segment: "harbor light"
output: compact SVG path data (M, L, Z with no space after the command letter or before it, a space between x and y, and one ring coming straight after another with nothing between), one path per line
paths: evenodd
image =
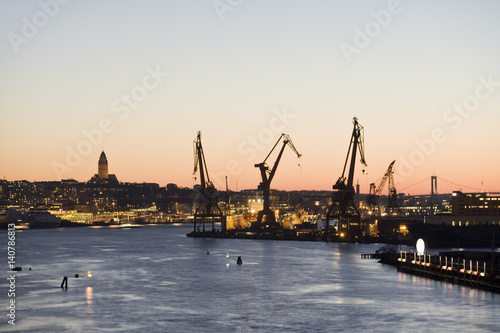
M416 243L417 254L420 255L424 254L425 250L425 243L423 239L421 238L419 238Z
M92 274L90 270L87 272L87 277L90 278L92 277Z

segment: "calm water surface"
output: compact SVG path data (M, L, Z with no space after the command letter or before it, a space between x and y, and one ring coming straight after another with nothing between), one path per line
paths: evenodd
M16 264L23 267L16 280L16 326L7 325L7 271L3 270L0 286L0 299L4 307L0 331L41 332L324 332L358 331L375 332L492 332L500 330L500 295L399 273L394 268L380 264L373 260L360 260L360 253L372 253L381 246L374 244L330 244L315 242L215 239L195 239L184 236L193 226L158 225L132 229L103 228L78 228L31 230L17 233ZM59 287L64 275L82 274L92 270L93 278L69 278L67 291ZM5 232L1 244L5 268L7 260ZM243 265L236 265L237 256L242 256Z

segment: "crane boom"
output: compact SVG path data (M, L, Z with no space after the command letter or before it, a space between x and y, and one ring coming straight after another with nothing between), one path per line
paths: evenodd
M265 163L268 157L270 156L274 149L278 144L281 138L283 138L283 145L281 149L273 167L273 168L269 174L268 181L270 184L275 174L284 150L287 145L295 152L298 158L302 156L297 150L294 145L289 135L283 133L281 137L278 140L275 145L266 158L263 163Z
M200 174L200 185L203 190L207 188L213 188L213 185L209 178L208 171L201 141L201 133L202 132L198 131L197 136L193 143L194 153L194 165L193 176L198 170Z

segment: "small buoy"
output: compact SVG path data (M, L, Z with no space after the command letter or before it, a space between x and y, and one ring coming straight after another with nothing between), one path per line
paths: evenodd
M226 258L229 258L229 253L226 253Z
M210 250L208 248L207 253L207 255L211 254L209 252Z
M242 260L240 255L237 260L237 264L240 265L242 264Z

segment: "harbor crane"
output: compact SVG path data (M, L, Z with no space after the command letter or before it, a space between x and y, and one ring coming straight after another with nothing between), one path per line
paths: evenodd
M393 168L396 161L392 161L384 175L378 184L372 183L370 185L370 193L368 194L367 201L368 205L372 206L376 206L378 204L378 200L384 189L386 183L389 181L389 197L392 192L396 192L396 189L394 185L394 176L393 178L394 173Z
M357 118L353 117L353 129L349 146L342 174L333 186L332 200L332 204L326 214L326 232L329 233L331 219L338 221L337 230L342 236L345 231L350 235L356 235L360 234L361 228L361 220L359 212L354 201L355 190L353 184L356 154L359 149L360 161L362 165L367 166L364 154L364 128L358 122ZM345 174L350 157L349 169L347 179Z
M394 168L395 161L392 161L378 185L376 187L375 183L371 183L370 186L369 194L367 198L367 203L372 207L377 206L380 196L384 188L386 183L388 183L388 201L387 210L393 211L398 209L397 197L397 193L393 176L394 172L393 166Z
M295 152L298 158L302 156L295 147L289 135L283 133L278 140L262 163L255 164L255 167L259 168L260 170L262 180L258 187L258 189L263 191L263 210L258 212L258 216L255 229L262 230L265 228L274 229L278 229L278 224L275 217L275 212L270 209L270 186L275 174L284 150L287 145ZM272 169L270 170L266 162L269 157L282 139L283 139L283 144Z
M205 232L205 223L208 222L212 224L212 231L216 231L214 225L216 219L220 219L222 226L222 231L225 232L224 217L222 212L218 204L217 191L214 185L210 180L201 141L201 132L199 131L196 138L193 143L194 153L194 167L193 176L199 171L200 185L195 186L195 202L197 205L194 216L194 232L197 232L197 223L202 224L202 231Z

